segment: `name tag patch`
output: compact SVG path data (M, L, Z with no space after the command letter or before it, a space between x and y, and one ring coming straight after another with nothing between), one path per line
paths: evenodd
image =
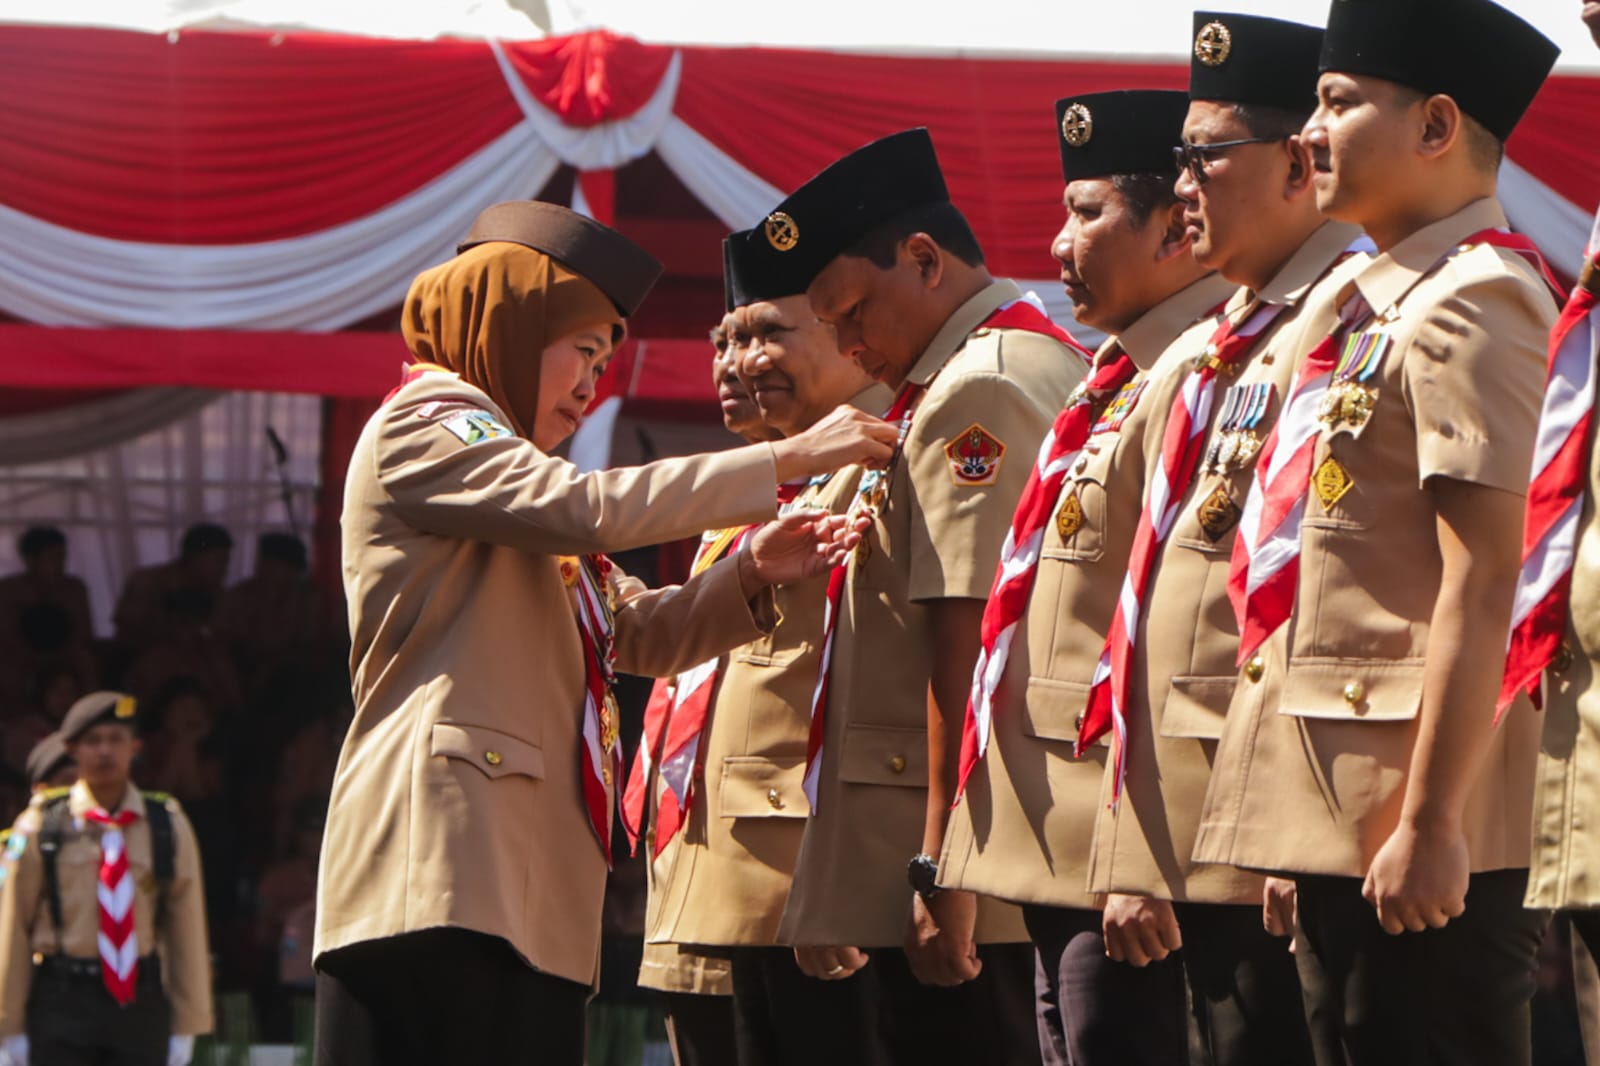
M514 435L510 429L497 421L489 412L479 409L456 412L440 422L444 429L469 446L485 441Z

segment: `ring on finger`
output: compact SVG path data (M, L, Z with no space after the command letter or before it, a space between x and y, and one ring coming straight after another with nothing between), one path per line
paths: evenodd
M836 964L826 971L826 976L831 977L835 977L841 974L845 971L845 967L841 964Z

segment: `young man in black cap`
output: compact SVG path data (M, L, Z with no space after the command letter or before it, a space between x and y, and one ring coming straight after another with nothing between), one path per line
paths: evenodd
M1176 187L1198 260L1240 286L1177 373L1156 384L1154 431L1159 451L1139 535L1123 586L1136 611L1133 625L1114 627L1104 650L1101 691L1115 703L1126 725L1099 798L1089 888L1105 893L1108 938L1122 915L1151 908L1180 929L1193 1009L1209 1063L1284 1066L1311 1061L1293 957L1262 928L1263 876L1231 867L1199 865L1190 860L1198 815L1235 679L1238 632L1225 588L1230 559L1259 447L1280 413L1294 367L1293 352L1307 294L1343 257L1370 246L1357 226L1327 220L1317 210L1311 156L1297 135L1313 108L1322 32L1312 27L1248 15L1201 11L1193 16L1189 98Z
M1179 137L1187 100L1181 92L1132 89L1058 100L1055 115L1068 219L1051 245L1079 321L1110 335L1094 357L1088 386L1055 421L1051 445L1011 516L1010 546L984 612L982 667L969 703L971 743L963 745L965 790L950 819L941 868L941 884L1020 903L1036 954L1036 1023L1046 1063L1166 1065L1182 1061L1187 1047L1179 960L1163 958L1177 943L1108 955L1099 896L1087 891L1087 858L1106 749L1096 744L1080 761L1071 750L1127 560L1151 449L1145 444L1155 382L1177 371L1167 352L1191 352L1205 341L1210 318L1234 287L1193 261L1173 183L1178 174L1171 148ZM980 718L988 723L979 756Z
M141 792L128 777L138 747L134 698L116 692L97 692L81 698L64 717L59 735L79 770L75 785L41 792L17 822L5 861L10 871L0 891L0 1040L12 1066L71 1066L108 1063L129 1066L186 1066L192 1053L194 1036L212 1029L211 987L200 861L194 831L175 800L165 794Z
M887 417L900 426L902 445L886 471L865 475L852 507L875 518L863 544L830 581L828 620L812 706L805 781L811 810L778 938L797 947L802 968L816 978L875 981L897 1022L891 1037L895 1062L1033 1062L1038 1055L1026 1016L1032 970L1017 912L962 892L938 892L935 861L954 784L956 747L978 641L978 623L1011 512L1048 424L1084 373L1084 354L1010 283L992 279L967 221L951 203L927 131L911 130L880 140L833 164L774 210L759 228L785 278L808 293L813 310L836 329L839 350L898 393Z
M1298 885L1298 962L1317 1062L1325 1064L1448 1062L1527 1063L1534 960L1546 918L1523 908L1537 720L1525 698L1513 703L1496 729L1496 704L1522 536L1522 510L1544 375L1545 339L1557 309L1530 244L1510 233L1494 192L1502 145L1553 64L1557 49L1521 19L1487 0L1335 0L1320 61L1319 106L1302 134L1312 151L1318 207L1333 218L1362 225L1379 254L1337 270L1309 301L1293 387L1252 484L1230 577L1244 665L1223 730L1196 844L1195 859L1292 874Z

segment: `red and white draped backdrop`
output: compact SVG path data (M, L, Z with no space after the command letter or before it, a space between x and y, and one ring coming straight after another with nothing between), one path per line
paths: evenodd
M304 392L369 401L390 387L404 353L388 326L412 276L446 257L479 209L497 200L546 194L566 181L566 196L637 238L668 265L668 278L634 325L638 337L692 337L720 312L719 240L724 230L756 224L775 201L843 152L912 124L931 128L956 202L971 218L996 272L1023 280L1063 311L1047 246L1060 221L1058 158L1050 105L1060 95L1129 86L1182 87L1183 64L961 57L910 57L794 50L654 46L602 31L536 42L378 40L313 34L186 32L175 36L14 24L0 30L0 346L0 386L45 390L174 385ZM1502 191L1513 225L1531 236L1560 272L1576 269L1600 183L1600 77L1552 77L1509 146ZM701 367L653 366L636 351L606 387L633 397L712 398ZM356 419L350 410L328 421L330 456L345 454Z
M637 233L674 269L714 280L720 229L755 224L774 201L838 155L877 136L917 123L931 127L956 201L972 219L996 272L1028 280L1053 276L1046 246L1059 221L1059 177L1050 103L1060 95L1129 85L1182 86L1183 66L1002 58L904 57L802 51L652 46L604 32L533 42L398 42L308 34L186 32L175 38L117 31L11 26L0 28L0 140L0 312L15 321L0 333L0 383L38 388L186 383L355 395L382 393L399 359L391 340L350 329L396 308L413 274L446 257L476 211L493 200L538 195L566 163L591 212ZM1560 271L1576 266L1600 183L1600 77L1553 77L1510 145L1504 193L1513 224L1535 239ZM650 208L618 217L615 174L650 158L658 182L670 175L697 200L701 224L675 224ZM667 334L699 332L716 315L714 283L695 303L692 329L658 314ZM1040 281L1041 296L1058 299L1056 284ZM652 336L649 307L637 332Z

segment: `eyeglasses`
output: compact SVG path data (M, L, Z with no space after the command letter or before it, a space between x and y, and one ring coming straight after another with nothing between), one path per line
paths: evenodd
M1202 144L1183 143L1173 148L1174 158L1180 171L1187 170L1196 185L1204 186L1209 179L1204 165L1208 160L1223 150L1246 145L1272 143L1287 139L1286 137L1260 137Z

